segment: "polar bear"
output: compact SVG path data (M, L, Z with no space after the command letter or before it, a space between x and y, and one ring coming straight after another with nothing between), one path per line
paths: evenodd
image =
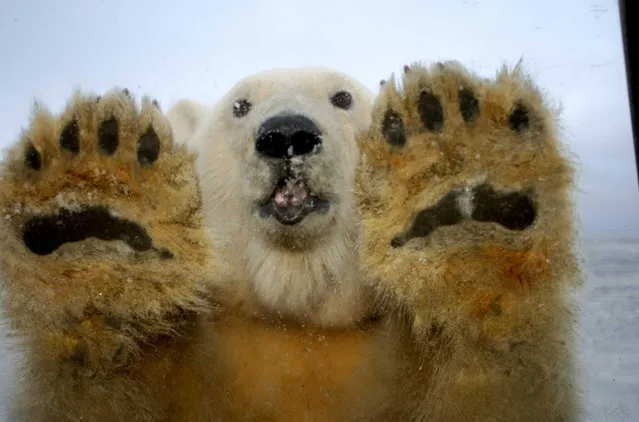
M12 414L17 421L197 421L270 420L579 421L579 391L574 382L572 305L568 291L581 281L574 251L573 169L557 132L557 115L520 67L501 69L493 79L482 79L456 62L406 65L399 84L393 75L375 95L356 80L334 70L313 68L270 70L243 79L212 107L183 99L164 115L156 101L144 96L140 108L128 90L115 89L102 96L78 92L59 116L37 105L31 122L3 162L0 184L3 307L20 343L25 365Z

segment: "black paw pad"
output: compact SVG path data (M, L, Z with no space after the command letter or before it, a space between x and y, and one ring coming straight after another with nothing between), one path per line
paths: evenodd
M100 150L108 155L112 155L116 150L119 144L119 128L118 121L113 117L109 119L102 122L99 127L98 132L98 143Z
M134 222L114 217L106 207L97 206L87 208L78 212L62 210L57 214L34 217L26 223L23 233L23 240L27 248L38 255L48 255L66 243L80 241L92 237L107 241L114 240L121 240L125 242L133 249L137 251L150 250L153 246L151 238L143 228Z
M400 115L392 110L387 110L384 117L382 125L382 133L386 141L391 145L399 147L404 146L406 142L406 138L403 120Z
M509 117L509 125L510 129L519 133L526 131L530 125L530 120L529 111L521 103L517 103Z
M472 217L473 220L483 222L495 222L511 230L523 230L532 225L536 217L536 210L533 202L530 196L522 192L504 193L498 192L488 185L485 184L475 187L473 192L474 202Z
M147 131L140 137L137 152L137 158L139 163L143 165L151 164L157 160L159 156L160 150L160 142L158 136L153 128L154 127L149 127Z
M453 225L461 222L464 218L457 201L458 193L454 191L447 194L436 204L421 211L416 215L410 228L407 233L395 237L391 242L391 246L396 247L402 246L411 239L417 237L426 237L439 227Z
M69 151L75 155L75 154L79 153L80 148L79 129L78 124L76 120L72 120L64 127L61 133L59 142L62 149Z
M431 131L435 131L439 130L443 127L444 117L443 107L439 98L430 92L422 92L419 99L417 108L422 122L427 129Z
M29 168L36 171L40 170L42 163L41 157L39 153L31 143L26 149L25 160L25 165Z
M479 102L474 93L470 89L466 88L462 88L458 93L459 107L460 113L463 119L467 123L472 122L480 114Z
M408 231L394 237L391 242L391 247L400 247L413 238L428 236L439 227L455 225L469 219L479 222L488 222L497 223L510 230L520 231L526 229L534 223L536 216L536 209L531 197L528 193L520 192L502 193L485 184L474 187L470 196L466 191L456 190L450 192L440 199L438 203L422 210L416 215ZM465 201L471 201L472 211L470 216L463 214L460 203Z

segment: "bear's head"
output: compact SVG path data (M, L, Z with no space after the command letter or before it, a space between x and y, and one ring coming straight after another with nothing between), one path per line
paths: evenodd
M344 293L343 279L350 278L354 265L358 226L354 205L354 179L359 156L355 136L370 125L373 96L364 86L348 76L328 69L303 68L267 71L242 79L211 110L189 101L181 101L169 113L177 141L186 142L198 153L197 167L209 222L218 250L246 260L231 266L246 268L246 275L237 275L249 279L262 302L280 311L285 307L310 312L312 306L320 305L331 291Z

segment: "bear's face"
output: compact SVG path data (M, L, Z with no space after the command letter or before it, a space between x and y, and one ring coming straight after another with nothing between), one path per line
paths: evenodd
M343 74L324 69L303 68L267 71L242 79L211 109L188 100L181 101L168 113L176 143L187 143L198 155L196 166L207 223L211 230L214 253L221 266L217 271L217 279L231 289L247 289L255 293L259 306L323 324L347 324L358 312L361 285L357 282L359 218L355 210L354 185L359 153L355 137L358 132L370 126L373 94L356 81Z
M372 94L355 81L334 71L313 69L273 70L249 77L239 82L218 105L216 131L225 135L218 141L228 143L229 151L239 164L241 182L236 193L249 211L251 224L261 237L280 246L302 249L312 246L329 234L339 219L352 214L353 203L352 190L358 154L355 138L357 132L367 128L370 122Z

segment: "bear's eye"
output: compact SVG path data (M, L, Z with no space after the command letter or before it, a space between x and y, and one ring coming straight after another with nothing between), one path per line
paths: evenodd
M235 101L233 104L233 115L238 118L246 116L249 112L251 108L252 104L246 99L242 99Z
M343 91L339 91L333 95L330 100L333 106L346 110L348 110L351 106L353 101L352 96L349 92Z

